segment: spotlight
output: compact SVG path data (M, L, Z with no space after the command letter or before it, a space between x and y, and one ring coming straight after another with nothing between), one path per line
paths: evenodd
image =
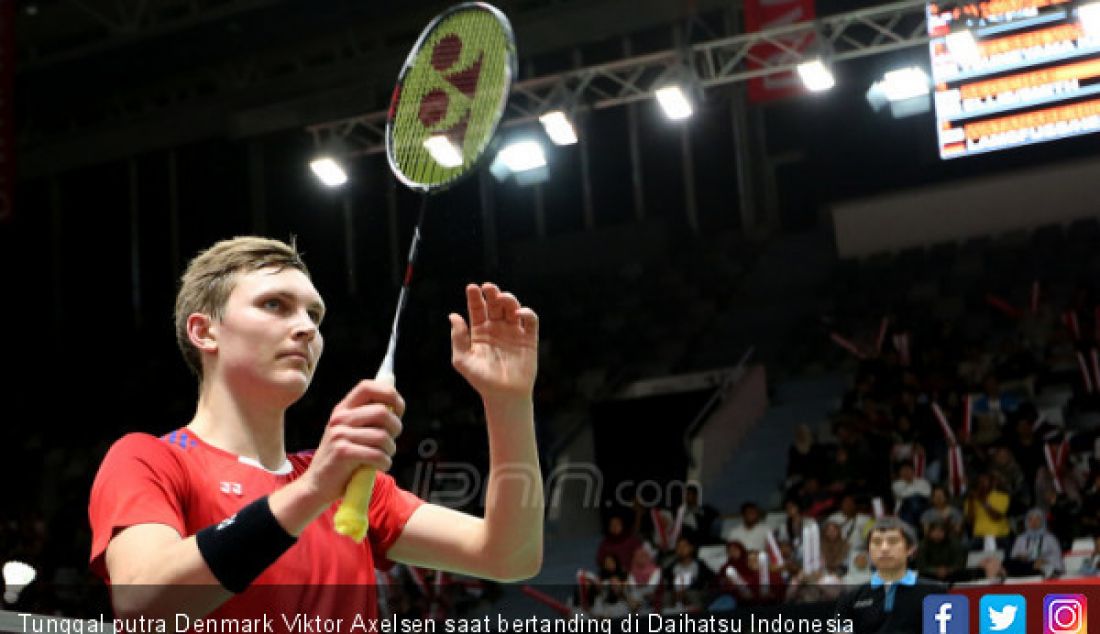
M576 144L578 140L575 128L573 124L564 112L560 110L556 110L545 113L538 118L548 136L554 144L560 146Z
M831 70L824 62L821 58L816 58L809 61L802 63L797 66L797 71L806 89L813 92L821 92L831 89L835 84L835 78Z
M523 172L546 166L546 158L542 147L538 142L530 140L514 142L506 146L499 152L498 157L502 164L513 173Z
M321 156L312 160L310 164L310 168L319 180L326 186L332 188L338 187L346 183L348 179L347 173L341 164L334 158L330 156Z
M656 90L656 97L666 116L671 120L683 120L693 115L693 107L684 90L679 84L672 84Z
M2 574L5 585L4 596L4 601L10 605L15 604L24 588L34 580L36 576L36 572L34 568L27 564L19 561L9 561L4 564L2 568Z
M453 168L461 166L464 162L461 154L451 141L446 136L440 135L434 135L425 140L423 144L435 161L445 168Z
M929 94L929 79L927 75L921 68L914 66L886 72L881 83L883 92L887 99L892 102L897 102Z

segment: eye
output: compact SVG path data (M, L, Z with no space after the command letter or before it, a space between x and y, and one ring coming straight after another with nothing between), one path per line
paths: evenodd
M320 310L311 310L307 312L311 319L315 324L319 325L322 321L323 315Z
M280 310L284 307L284 303L281 299L272 297L263 300L262 305L263 308L269 310Z

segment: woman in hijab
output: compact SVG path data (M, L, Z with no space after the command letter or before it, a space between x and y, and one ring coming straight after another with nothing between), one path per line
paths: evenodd
M847 561L849 552L849 542L844 538L839 524L832 521L825 522L820 541L822 563L827 570L835 571L843 568Z
M1065 571L1060 542L1046 527L1045 513L1041 509L1035 508L1028 512L1025 521L1025 531L1017 537L1011 550L1010 557L1004 564L1005 572L1011 576L1027 576L1039 573L1047 578L1059 575Z
M644 544L635 550L629 572L627 576L624 593L631 612L654 610L659 608L658 602L660 598L659 591L661 589L662 575L661 571L654 561L653 554L648 546Z
M872 575L869 556L866 551L858 551L852 555L847 571L842 578L843 585L850 587L862 585L870 582Z

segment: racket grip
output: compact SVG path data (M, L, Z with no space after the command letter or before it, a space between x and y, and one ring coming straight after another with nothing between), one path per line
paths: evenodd
M336 512L334 519L335 530L340 534L348 537L360 543L365 537L369 527L368 512L371 497L376 476L376 469L368 467L363 467L354 472L347 486L343 500Z
M337 533L348 537L357 542L362 542L369 528L369 507L376 475L376 469L369 467L361 467L354 472L346 488L344 497L334 516L334 526ZM389 366L393 363L387 358L374 380L383 382L391 386L395 385L395 377Z

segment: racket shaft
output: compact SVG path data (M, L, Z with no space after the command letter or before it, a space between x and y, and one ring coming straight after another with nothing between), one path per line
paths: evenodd
M376 477L376 469L369 467L361 467L354 472L346 488L344 497L334 516L334 525L336 532L359 542L364 539L369 529L369 506ZM391 370L392 364L388 354L386 360L376 376L376 380L391 386L395 385L395 377Z

